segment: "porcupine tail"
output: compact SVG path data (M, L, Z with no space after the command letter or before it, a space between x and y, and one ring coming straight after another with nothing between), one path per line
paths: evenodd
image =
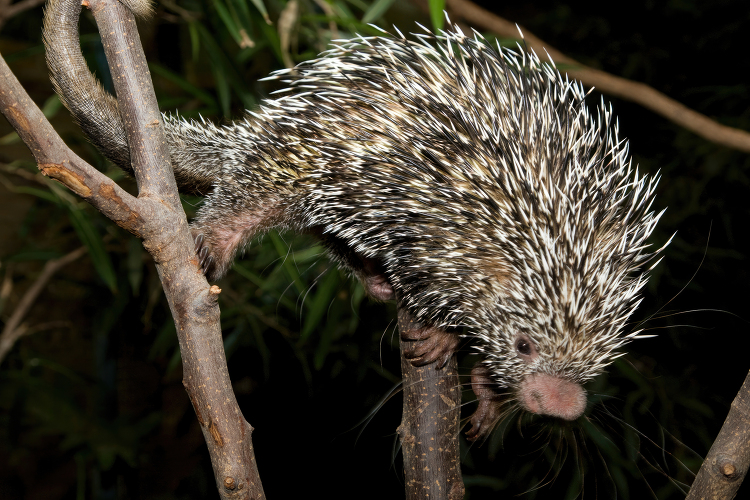
M125 129L122 122L115 97L108 93L89 70L80 49L78 28L81 6L81 0L49 0L45 9L43 36L50 75L55 91L89 140L101 151L103 155L128 173L133 174ZM180 159L172 153L172 162L177 183L181 191L204 194L211 189L216 170L220 166L210 162L185 161L189 156L190 144L175 145L170 142L172 152L181 150ZM152 11L151 0L121 0L137 17L147 17ZM177 131L181 128L181 120L164 117L165 131L169 141L179 135Z

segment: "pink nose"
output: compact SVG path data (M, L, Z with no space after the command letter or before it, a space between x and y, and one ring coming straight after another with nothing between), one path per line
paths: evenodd
M585 392L579 384L550 375L539 373L526 377L520 385L520 402L525 409L533 413L551 416L567 420L575 420L584 413L586 406L586 399Z

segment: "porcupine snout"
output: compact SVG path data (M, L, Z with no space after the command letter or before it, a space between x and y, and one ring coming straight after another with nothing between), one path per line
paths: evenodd
M566 420L574 420L582 415L586 407L586 398L584 390L579 384L558 376L542 372L533 372L523 377L518 387L517 397L522 407L532 413L560 418ZM539 352L536 343L526 335L518 335L514 343L517 358L525 364L532 366L538 365Z
M541 371L537 371L540 367L539 353L536 345L528 335L517 335L513 343L515 357L530 368L525 374L517 373L514 383L510 382L506 385L493 378L492 365L480 362L475 365L471 372L471 387L478 400L478 407L470 419L471 428L465 433L470 441L486 438L504 414L503 408L508 401L508 389L517 403L525 410L531 413L572 421L582 416L585 411L587 403L586 393L580 384L572 381L560 375L554 375Z
M576 419L584 413L586 406L586 399L585 392L579 384L551 375L543 373L536 373L528 376L521 382L519 390L519 402L527 411L538 414L551 416L571 421Z

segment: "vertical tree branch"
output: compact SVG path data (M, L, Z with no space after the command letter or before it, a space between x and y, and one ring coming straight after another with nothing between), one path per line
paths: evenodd
M207 283L199 270L185 216L182 210L173 173L169 165L169 152L163 132L162 122L147 65L132 13L117 0L92 0L90 4L99 30L112 75L121 117L126 128L131 159L139 187L139 199L154 198L167 208L167 225L157 224L144 238L144 245L153 255L176 326L183 362L183 383L189 395L209 449L218 490L222 498L264 498L251 441L252 428L244 418L237 403L227 369L220 327L218 301L219 287L213 286L206 290ZM164 261L163 252L175 252L176 259Z
M455 356L441 369L435 368L439 361L416 368L404 355L405 343L402 337L413 337L405 332L423 327L414 321L405 308L398 307L398 324L401 335L401 363L403 382L403 407L402 422L398 429L404 461L406 500L430 499L461 500L465 494L461 473L459 451L459 429L461 394Z

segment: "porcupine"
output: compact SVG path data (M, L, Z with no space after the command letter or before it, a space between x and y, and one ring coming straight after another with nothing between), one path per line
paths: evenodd
M289 85L278 99L265 99L261 108L223 127L163 115L176 179L181 190L208 195L191 226L202 268L211 281L225 274L235 255L255 236L273 227L318 234L334 259L362 281L369 294L379 299L397 298L418 322L434 327L436 338L415 340L406 353L413 363L443 366L458 345L457 328L465 329L481 359L472 371L472 386L480 401L468 437L486 436L499 413L496 393L508 390L524 410L573 421L583 414L587 403L582 384L602 371L617 355L616 350L639 333L623 334L624 325L640 301L639 294L647 279L646 264L658 254L645 243L661 215L651 209L657 178L640 176L629 160L627 142L618 139L618 126L603 101L593 115L587 108L582 84L568 79L520 45L517 52L488 45L478 33L469 38L456 26L449 32L417 34L412 42L400 34L339 41L316 59L271 75ZM80 53L77 36L79 0L52 0L46 8L44 36L48 61L56 91L93 143L116 164L131 172L126 136L114 100L90 74ZM136 13L145 14L151 6L142 0L124 2Z

